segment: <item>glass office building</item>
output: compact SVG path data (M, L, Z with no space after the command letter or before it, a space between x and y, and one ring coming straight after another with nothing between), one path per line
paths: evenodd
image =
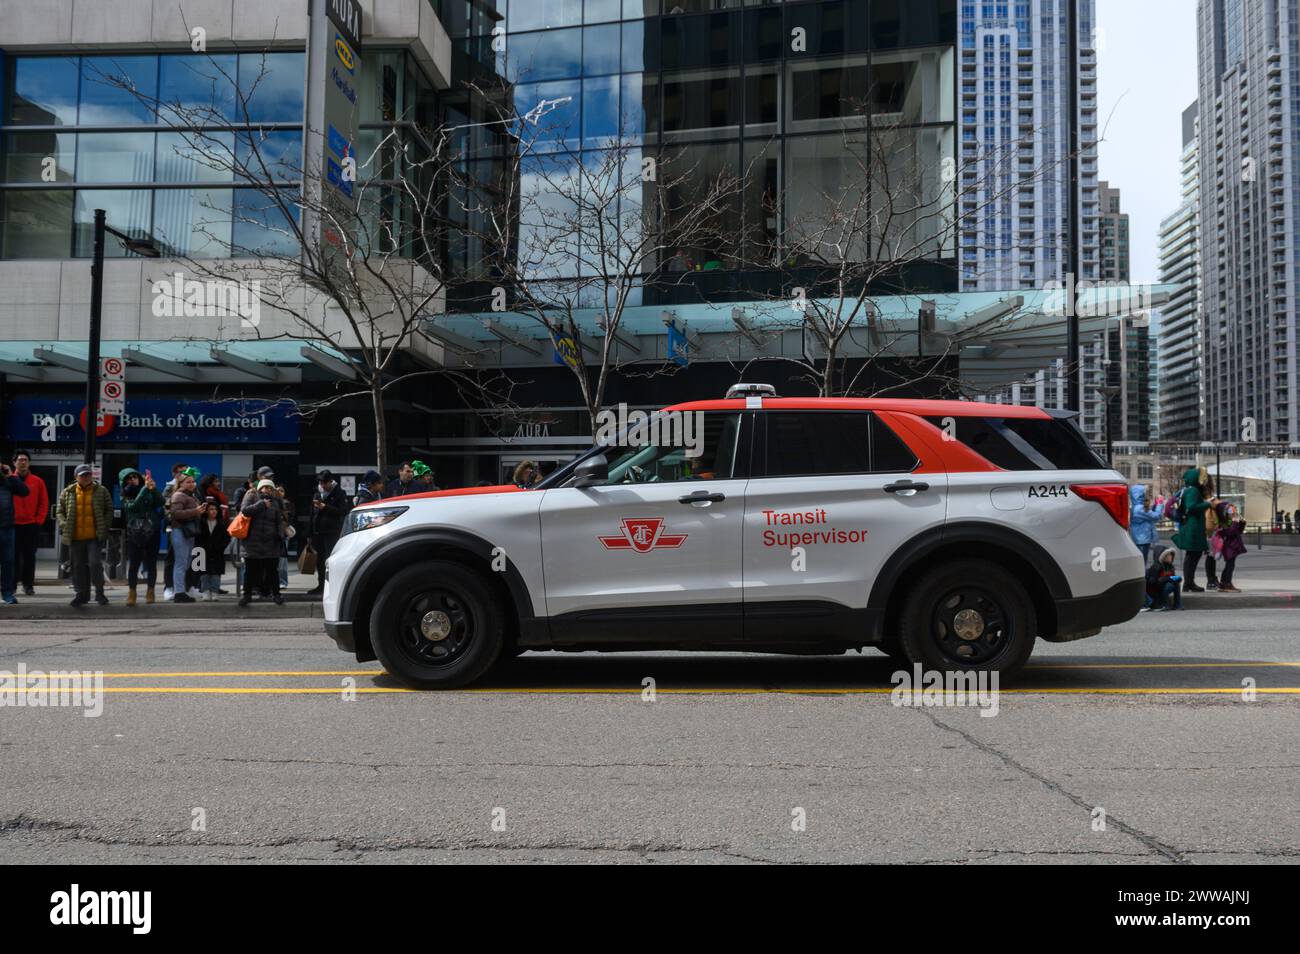
M554 175L566 165L600 168L602 149L630 150L626 168L639 171L641 157L652 156L688 170L700 191L717 175L746 175L744 187L724 213L731 220L711 246L682 249L683 257L704 274L698 283L713 297L739 298L762 277L753 275L753 262L778 247L787 224L854 189L853 136L888 136L887 157L899 169L927 169L919 203L935 207L954 158L956 0L906 4L900 0L832 0L781 3L733 0L567 0L446 0L441 9L454 45L457 77L503 83L517 115L546 114L520 173L527 177L532 163ZM475 179L490 178L493 156L512 145L494 132L468 93L457 96L454 83L445 114L450 125L467 127L460 148ZM932 220L933 242L921 241L922 259L941 266L926 277L935 288L955 288L955 248L946 232ZM451 251L453 272L474 273L477 249L464 243Z
M304 52L271 50L254 52L12 56L6 59L0 149L0 257L42 259L90 257L94 208L104 208L113 226L129 234L150 235L175 255L204 258L245 254L294 255L297 248L281 210L259 186L267 180L283 182L289 207L300 186L303 158ZM371 190L372 217L411 222L396 187L382 188L382 182L394 180L400 142L412 158L429 154L428 140L420 131L437 124L435 90L407 50L367 50L366 77L358 91L362 120L357 153L374 160L359 170L362 177L381 185ZM254 186L235 172L240 166L259 167L253 155L268 168ZM113 241L104 250L112 258L129 254ZM382 151L375 147L394 132Z

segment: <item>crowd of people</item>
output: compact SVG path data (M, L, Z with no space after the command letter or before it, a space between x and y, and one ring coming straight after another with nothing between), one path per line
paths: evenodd
M127 467L118 471L123 555L126 565L127 605L137 605L142 584L144 603L158 602L158 557L163 554L161 601L188 603L230 595L221 585L230 561L234 561L240 607L249 605L255 596L281 604L288 583L290 543L298 534L296 507L282 482L265 466L252 473L233 496L223 492L219 474L200 475L197 469L181 461L172 466L171 477L160 489L151 471ZM105 589L104 555L115 519L114 497L89 464L81 464L54 504L54 515L63 545L67 548L75 607L90 603L109 604ZM40 529L49 516L50 502L44 481L30 470L31 454L21 450L0 466L0 606L17 604L17 589L34 596L37 543ZM432 468L418 460L402 462L391 482L374 469L364 473L351 500L328 469L317 474L307 522L308 532L299 557L300 571L316 575L316 585L306 595L323 594L326 561L341 535L346 515L353 506L386 498L436 490Z
M1215 591L1229 593L1241 592L1233 583L1237 559L1247 551L1243 537L1245 525L1234 504L1216 496L1211 478L1204 467L1190 467L1183 474L1182 486L1147 503L1150 488L1137 484L1130 488L1130 535L1142 553L1146 570L1146 609L1158 611L1183 609L1182 594ZM1158 526L1165 519L1174 525L1170 547L1161 544ZM1205 561L1206 586L1196 584L1196 574L1203 557ZM1181 567L1177 559L1177 551L1182 551Z

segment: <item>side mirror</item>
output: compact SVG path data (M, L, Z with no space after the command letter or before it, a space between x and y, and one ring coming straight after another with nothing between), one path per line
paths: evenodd
M608 461L604 454L597 454L578 465L575 469L575 477L572 486L579 488L603 484L608 481L609 473Z

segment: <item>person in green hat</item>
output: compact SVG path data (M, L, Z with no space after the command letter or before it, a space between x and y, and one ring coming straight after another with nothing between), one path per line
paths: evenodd
M128 579L127 606L136 606L138 581L142 570L146 586L146 603L154 604L159 540L159 516L164 503L151 474L141 474L137 469L128 467L119 471L119 484L126 527L126 542L128 565Z
M1200 489L1202 482L1200 468L1190 467L1183 474L1183 487L1178 498L1178 507L1181 523L1172 538L1175 545L1184 552L1183 567L1183 592L1204 592L1204 588L1196 585L1194 581L1196 568L1207 547L1205 528L1205 512L1210 506L1204 499Z
M439 489L434 483L434 475L432 469L426 464L419 460L414 460L411 465L414 476L418 486L419 492L435 491Z

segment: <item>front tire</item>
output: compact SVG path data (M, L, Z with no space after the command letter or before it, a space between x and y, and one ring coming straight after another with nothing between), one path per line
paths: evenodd
M925 573L906 596L900 616L902 650L911 664L919 663L927 670L954 671L995 671L1003 675L1015 674L1025 663L1033 650L1037 628L1033 603L1023 585L1002 567L979 560L961 560L942 564Z
M386 670L410 688L441 689L461 687L477 680L497 661L505 641L503 614L496 595L478 573L456 562L428 561L401 570L382 588L370 615L370 635L375 654Z

